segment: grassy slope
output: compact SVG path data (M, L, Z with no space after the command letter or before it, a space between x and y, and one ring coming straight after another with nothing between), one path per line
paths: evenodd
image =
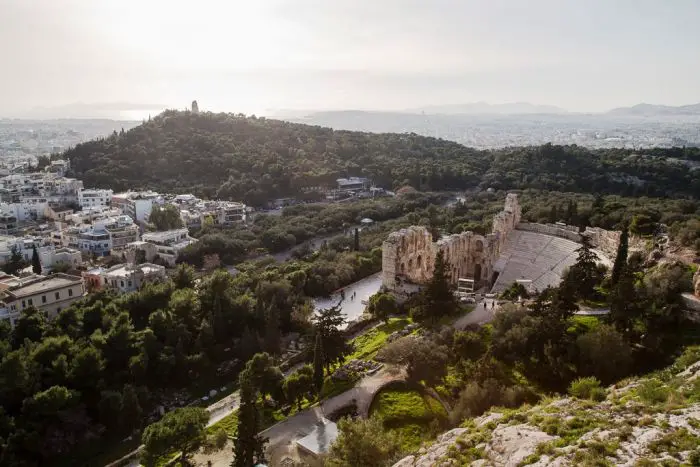
M397 385L393 385L382 390L376 395L370 410L370 415L376 415L381 417L386 428L395 432L400 436L403 450L407 452L414 451L425 441L433 437L436 430L446 418L447 414L443 406L436 400L418 389Z

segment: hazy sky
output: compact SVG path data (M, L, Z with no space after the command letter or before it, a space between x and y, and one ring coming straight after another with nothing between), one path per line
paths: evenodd
M196 98L203 109L265 114L265 109L399 109L428 105L486 101L494 103L521 101L560 106L574 111L595 111L643 102L677 105L700 101L700 0L172 0L0 0L0 115L38 106L52 106L83 102L128 102L183 107Z

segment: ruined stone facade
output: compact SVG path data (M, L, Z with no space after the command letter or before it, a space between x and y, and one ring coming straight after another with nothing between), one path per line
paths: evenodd
M406 281L417 284L426 284L432 276L436 253L441 250L449 267L449 277L455 285L459 278L474 279L476 287L490 283L493 273L493 266L498 259L508 234L520 223L521 209L516 194L507 194L504 209L494 217L492 233L484 236L469 232L451 235L433 243L431 233L424 227L414 226L392 233L382 245L383 259L382 278L383 286L389 290L395 290L400 281Z

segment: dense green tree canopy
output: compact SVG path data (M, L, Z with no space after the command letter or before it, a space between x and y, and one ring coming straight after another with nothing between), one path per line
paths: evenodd
M421 190L461 190L473 187L504 189L533 188L549 190L660 196L676 194L695 195L700 191L699 177L670 158L696 158L697 149L658 149L641 151L624 149L594 150L576 146L554 146L524 147L479 151L449 141L410 134L376 134L335 130L241 115L181 112L170 110L124 133L81 144L66 152L63 157L70 159L73 172L88 185L107 186L119 190L131 188L150 188L168 192L192 192L204 196L243 200L252 205L261 205L276 197L301 196L305 189L318 186L334 186L336 178L353 175L369 177L379 186L391 189L408 184Z

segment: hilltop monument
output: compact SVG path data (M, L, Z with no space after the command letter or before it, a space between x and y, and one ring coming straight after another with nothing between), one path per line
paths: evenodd
M197 114L199 111L198 104L196 100L193 100L191 105L191 109L192 113L193 113Z

